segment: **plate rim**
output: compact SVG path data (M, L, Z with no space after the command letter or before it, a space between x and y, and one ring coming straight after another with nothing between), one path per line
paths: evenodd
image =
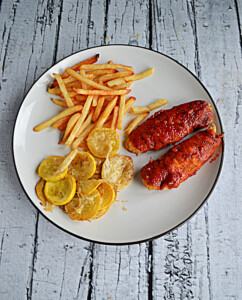
M136 45L118 44L112 44L108 45L102 45L90 47L77 51L68 55L56 62L47 69L34 81L23 98L17 111L16 117L13 125L12 136L12 155L14 164L14 168L18 179L23 190L27 198L39 213L47 220L59 229L79 239L83 240L87 242L95 243L103 245L118 246L124 246L137 244L149 242L164 236L185 224L187 222L196 215L201 208L205 205L212 194L216 186L221 173L224 162L224 157L225 147L224 138L222 138L222 144L221 159L218 171L214 182L207 195L203 200L196 210L184 220L175 226L168 230L160 234L145 239L129 242L108 242L98 241L93 239L89 239L78 235L60 226L50 219L42 212L32 200L29 196L27 192L24 187L17 169L14 151L14 141L16 126L20 111L23 105L25 100L36 82L40 80L49 70L57 64L71 56L84 51L97 48L101 48L117 46L122 47L133 47L138 48L149 51L154 52L167 58L176 63L192 75L192 76L200 85L205 91L208 95L214 106L218 119L221 128L221 132L224 132L223 128L223 124L217 107L214 100L211 95L207 89L198 77L190 70L185 66L175 59L164 53L151 49L141 46Z

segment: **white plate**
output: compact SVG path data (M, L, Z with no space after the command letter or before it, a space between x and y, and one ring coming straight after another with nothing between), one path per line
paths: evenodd
M214 113L214 122L219 133L222 129L219 116L213 100L205 88L193 74L177 62L168 57L157 52L135 46L113 45L91 48L74 54L62 60L45 72L34 84L23 101L18 114L15 126L13 140L13 150L16 169L23 187L30 200L47 219L62 229L80 238L102 243L113 244L131 244L146 241L161 236L185 222L202 206L214 188L222 166L223 154L212 163L206 163L198 173L183 183L176 189L165 191L148 191L142 183L139 171L151 158L156 159L166 152L168 148L153 152L149 152L138 156L129 153L122 145L119 154L129 155L133 158L135 167L133 182L118 194L118 199L126 201L123 205L127 210L123 210L120 203L116 202L103 218L89 222L72 221L61 209L55 208L53 213L44 211L35 193L35 186L39 178L37 174L37 168L40 162L49 155L65 155L70 151L69 147L58 145L60 132L50 127L38 133L33 132L33 127L58 113L61 109L52 103L46 89L53 81L52 73L62 73L65 68L99 53L100 57L99 62L104 63L112 60L116 63L132 65L136 74L154 66L155 70L154 74L144 80L136 82L132 87L132 92L128 95L137 97L136 105L140 106L149 104L160 98L166 98L169 102L166 108L197 99L202 99L207 101L212 105ZM125 116L124 128L134 116Z

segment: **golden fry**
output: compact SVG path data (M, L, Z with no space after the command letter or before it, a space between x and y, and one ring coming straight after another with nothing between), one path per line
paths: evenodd
M90 58L80 62L70 68L71 69L75 71L79 70L80 66L84 64L92 64L96 62L97 62L98 58L99 58L99 54L96 55ZM65 71L62 75L61 73L61 77L64 78L68 77L70 75Z
M95 111L93 115L92 122L96 122L101 112L105 99L106 98L102 96L98 98L97 105L95 109Z
M148 106L140 107L133 107L130 109L130 113L134 114L138 114L152 111L153 110L161 107L168 103L169 102L165 99L160 99L156 101Z
M125 131L126 131L129 136L133 130L147 117L149 113L143 113L145 114L141 114L138 116L133 120L131 122Z
M142 79L149 76L153 74L154 70L154 67L142 73L134 75L124 77L125 81L134 81Z
M112 129L116 129L116 126L119 113L119 107L117 106L115 106L113 113L113 115L110 128Z
M71 163L75 157L77 153L77 150L72 150L65 158L61 164L60 165L56 173L59 173L64 171Z
M106 84L110 87L116 86L119 85L124 84L127 82L122 78L116 78L118 79L114 79L106 82Z
M71 116L69 115L67 116L66 116L58 120L52 125L54 129L59 128L61 130L60 128L66 124L67 124L67 123Z
M92 125L86 128L82 133L72 144L72 149L76 149L79 145L80 144L86 139L89 134L94 128L95 124L92 124Z
M133 81L131 81L115 86L111 87L114 89L112 90L118 90L127 88L131 87L131 86L133 83Z
M125 107L125 100L126 96L124 95L123 94L120 98L119 109L119 113L118 117L117 124L116 128L120 130L122 129L122 125L124 113Z
M95 107L97 106L98 95L96 95L93 97L93 101L92 106Z
M95 128L100 127L104 124L111 113L116 104L118 98L116 95L108 104L104 111L101 114L99 118L95 124Z
M68 136L76 123L80 117L81 115L81 113L77 113L73 115L72 115L69 120L67 124L67 126L63 137L61 143L65 142Z
M86 101L87 97L87 95L80 95L78 94L75 96L75 100L78 101Z
M87 84L85 82L81 82L81 88L86 89L87 89ZM84 77L86 77L85 71L84 70L80 70L80 75Z
M92 75L96 76L101 75L111 74L116 73L116 70L112 69L106 69L104 70L97 70L87 71L86 73L87 77L89 74ZM125 76L127 76L126 74Z
M34 131L37 132L38 132L52 125L58 120L66 116L68 116L76 112L81 111L83 107L80 105L76 105L78 106L71 107L66 109L54 117L42 123L35 127L34 126Z
M64 83L60 75L57 74L53 74L53 75L57 81L59 85L59 87L66 101L68 107L70 107L74 106L74 105L68 93Z
M150 110L153 110L161 107L169 103L168 102L166 99L160 99L156 101L148 106Z
M128 71L119 71L121 72L117 72L113 74L109 74L105 75L99 77L102 82L104 82L109 81L114 79L123 77L128 76L133 74L132 72Z
M76 138L80 136L81 134L89 125L91 123L94 112L94 109L92 109L88 116L85 120L82 125L79 129L76 135Z
M61 92L60 88L59 87L55 87L53 88L48 88L47 90L49 94L55 95L59 95Z
M56 98L51 98L51 99L55 104L63 107L67 107L67 105L65 101L54 99Z
M131 97L126 101L125 105L124 114L128 113L127 112L136 100L136 98L135 97Z
M76 93L72 90L73 91L68 92L69 97L71 98L76 96L78 94ZM62 93L59 95L61 98L65 98L63 94Z
M129 66L127 66L119 64L104 64L88 65L86 64L81 66L81 69L86 70L95 70L112 69L119 69L128 70L133 73L134 73L133 67Z
M65 141L65 145L70 145L75 138L77 133L82 125L89 111L93 98L92 96L89 96L86 101L82 111L81 116L75 125L66 142Z
M79 89L73 88L74 91L79 94L86 95L124 95L128 94L131 90L100 90L89 90Z
M78 80L87 84L97 89L104 90L109 90L111 89L103 85L101 85L97 83L92 80L88 79L87 77L83 76L78 73L74 71L69 68L67 68L66 71L68 74L74 77Z

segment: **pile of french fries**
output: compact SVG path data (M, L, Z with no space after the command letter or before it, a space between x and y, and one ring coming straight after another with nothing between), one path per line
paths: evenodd
M122 130L124 116L130 109L130 113L138 115L130 124L125 131L128 135L137 127L140 122L146 118L151 110L161 107L167 103L166 99L161 99L145 107L131 107L134 103L136 99L135 97L126 98L130 92L130 88L133 82L149 76L154 72L154 67L142 73L134 75L133 67L119 64L115 64L111 61L106 64L96 64L100 55L96 55L86 60L82 61L71 67L66 69L61 75L53 74L55 81L48 90L49 93L59 97L51 99L55 104L64 108L64 110L52 118L35 127L33 131L38 132L50 126L57 128L64 132L62 139L59 143L71 146L73 150L78 147L86 149L86 139L91 131L98 127L103 127Z

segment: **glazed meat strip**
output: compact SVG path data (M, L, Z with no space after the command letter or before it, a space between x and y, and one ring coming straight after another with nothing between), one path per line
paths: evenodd
M212 122L213 118L211 106L205 101L198 100L179 105L167 110L160 110L139 126L133 131L127 140L126 145L126 149L134 153L144 153L151 150L157 150L166 146L182 140L183 138L194 130L204 128L208 126Z
M223 134L219 135L216 134L216 128L214 124L212 124L209 129L198 133L190 138L173 147L164 155L160 159L151 161L141 169L141 175L144 185L150 190L159 190L176 188L183 182L190 177L196 174L196 173L213 155L216 149L220 145Z

